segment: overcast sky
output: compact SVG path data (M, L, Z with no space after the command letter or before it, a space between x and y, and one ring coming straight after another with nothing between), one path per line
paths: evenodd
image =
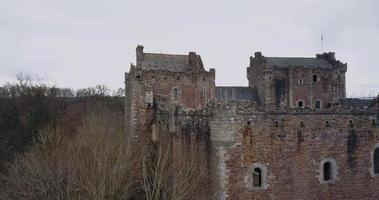
M24 72L49 81L61 87L77 88L104 84L112 88L123 87L123 75L129 68L131 62L135 63L135 49L138 43L144 45L147 52L186 54L190 51L195 51L201 55L206 68L216 68L216 85L247 85L246 72L250 57L256 51L261 51L266 56L280 56L313 57L321 51L321 31L324 35L324 51L336 51L337 59L348 63L347 82L348 95L360 96L379 92L379 1L375 0L288 0L284 1L262 0L193 0L189 1L173 0L102 0L0 0L0 82L12 80L17 73Z

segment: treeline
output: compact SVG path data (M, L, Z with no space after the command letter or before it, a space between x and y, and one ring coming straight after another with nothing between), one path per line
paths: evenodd
M104 86L100 85L93 87L75 90L67 88L59 88L55 86L50 86L42 81L33 79L26 75L18 75L16 81L4 84L0 88L0 174L4 169L5 163L14 159L17 154L24 152L30 147L38 141L38 131L47 126L54 126L65 121L67 127L72 127L79 121L81 116L97 107L107 107L112 110L119 112L123 112L124 108L121 88L118 92L111 93L111 90Z
M77 90L70 88L62 88L54 86L50 86L42 80L35 80L29 76L23 74L19 74L16 81L7 83L0 86L0 98L23 97L32 93L37 93L41 95L52 97L90 97L94 96L103 97L107 96L120 97L124 96L124 89L120 88L113 91L104 85L97 85L94 87L82 88Z

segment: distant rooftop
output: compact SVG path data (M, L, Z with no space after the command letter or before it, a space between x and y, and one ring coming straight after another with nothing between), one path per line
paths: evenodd
M189 69L189 60L188 55L180 55L162 54L148 53L144 53L143 58L140 64L143 70L164 70L177 72L188 71Z
M320 58L297 58L277 57L265 57L265 61L272 67L282 67L286 68L291 67L298 67L300 66L310 68L333 68L333 66L328 62L324 59Z
M262 62L266 63L271 67L285 68L296 67L317 68L327 69L332 68L336 66L341 66L344 64L339 61L335 59L335 53L333 52L324 53L320 54L317 54L316 57L267 57L263 56L261 52L255 52L255 58L252 60L258 60Z

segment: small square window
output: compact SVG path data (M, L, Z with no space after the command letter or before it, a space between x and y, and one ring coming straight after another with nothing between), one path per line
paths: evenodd
M302 101L298 101L298 107L300 108L304 108L304 102Z

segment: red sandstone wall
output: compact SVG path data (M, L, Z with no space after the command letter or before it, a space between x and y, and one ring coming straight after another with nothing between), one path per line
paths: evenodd
M379 130L375 128L367 115L333 114L296 114L274 115L257 115L245 116L243 120L239 120L240 134L240 144L227 151L226 156L226 165L227 181L226 186L228 199L359 199L379 199L379 177L373 178L370 173L372 165L371 152L374 146L379 143ZM267 178L268 188L264 190L249 188L246 182L249 167L256 162L264 163L268 171ZM335 184L321 184L319 180L319 173L320 161L324 158L333 158L338 164L338 175ZM358 141L355 147L349 149L348 136L353 132L357 135ZM246 128L248 119L252 119L250 128ZM302 120L305 126L299 126ZM350 126L350 119L353 123L353 127ZM279 126L274 125L276 120ZM330 126L326 126L327 120Z
M161 71L148 71L143 73L144 82L153 86L153 90L154 96L167 96L169 100L172 95L173 88L178 88L179 94L178 103L183 105L185 107L192 108L196 108L205 106L208 102L214 98L215 80L214 73L208 72L199 72L193 73L189 72L185 73L177 73Z

